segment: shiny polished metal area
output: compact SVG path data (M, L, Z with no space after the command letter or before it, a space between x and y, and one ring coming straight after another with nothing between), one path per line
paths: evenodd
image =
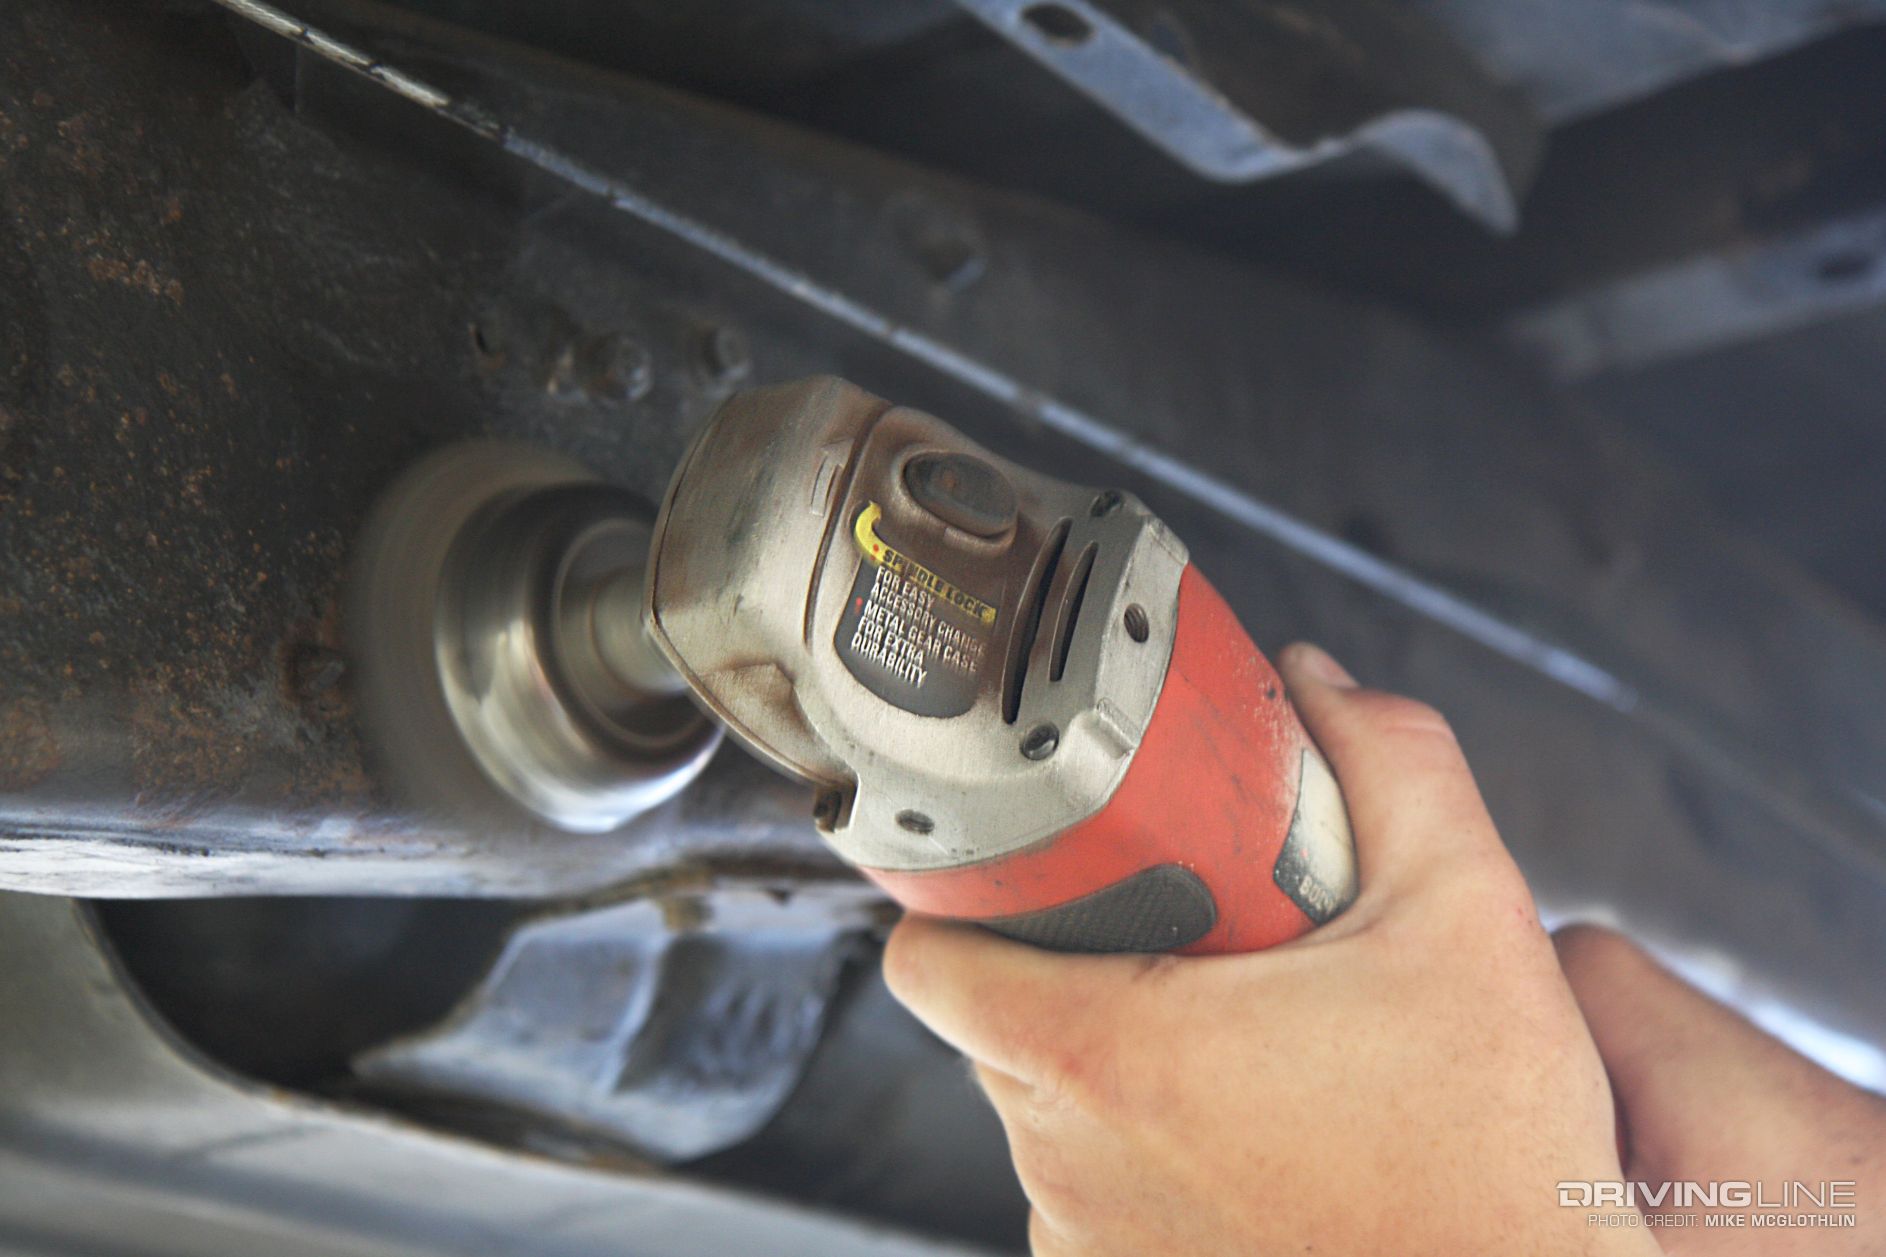
M557 455L523 445L478 440L443 449L411 468L383 496L363 532L350 585L349 643L359 671L363 724L383 765L414 805L470 825L489 819L492 806L519 808L555 828L575 832L607 832L672 796L696 776L718 745L721 731L695 705L645 637L641 604L650 529L638 501Z

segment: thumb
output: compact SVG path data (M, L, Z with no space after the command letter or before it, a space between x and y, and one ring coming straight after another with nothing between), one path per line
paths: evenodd
M1886 1132L1886 1113L1877 1099L1840 1080L1667 971L1640 948L1616 932L1590 926L1572 926L1554 935L1560 961L1610 1076L1621 1113L1628 1176L1648 1180L1841 1180L1858 1178L1854 1166L1879 1160L1877 1143Z

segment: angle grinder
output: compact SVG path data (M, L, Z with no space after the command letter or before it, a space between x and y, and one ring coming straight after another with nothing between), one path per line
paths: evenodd
M565 459L528 447L478 441L444 449L408 470L377 504L355 553L348 614L364 724L380 762L415 803L475 824L504 809L555 830L610 831L682 789L714 753L723 730L764 761L813 786L813 820L833 849L902 905L1064 951L1254 951L1295 937L1341 913L1357 892L1353 847L1341 792L1266 661L1174 534L1129 493L1072 486L1002 460L930 415L889 403L837 378L823 377L735 394L708 421L675 475L659 513Z

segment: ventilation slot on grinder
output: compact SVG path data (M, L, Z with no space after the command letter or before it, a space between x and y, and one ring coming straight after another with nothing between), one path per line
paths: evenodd
M1069 652L1097 555L1098 544L1090 542L1081 552L1068 584L1068 591L1062 601L1054 641L1049 678L1052 683L1061 681L1065 672Z
M1023 603L1025 612L1010 642L1003 695L1003 719L1013 725L1017 720L1031 655L1038 636L1049 593L1064 550L1070 526L1070 520L1063 519L1053 528L1029 578L1028 593Z

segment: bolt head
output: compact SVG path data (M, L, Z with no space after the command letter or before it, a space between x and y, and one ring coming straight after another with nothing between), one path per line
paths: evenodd
M595 338L585 348L583 355L584 384L592 395L606 400L632 402L645 397L653 387L654 377L653 360L648 350L636 340L618 333L610 333Z
M751 350L745 334L732 325L720 324L707 329L702 335L701 348L702 363L710 379L718 384L731 384L744 377L751 368Z
M938 202L923 193L909 192L893 202L890 212L895 232L905 250L935 284L948 292L959 292L974 284L987 270L986 248L973 220L957 206Z
M1023 739L1021 745L1021 752L1025 758L1035 761L1044 760L1052 756L1058 747L1059 730L1052 723L1042 723L1030 729Z

